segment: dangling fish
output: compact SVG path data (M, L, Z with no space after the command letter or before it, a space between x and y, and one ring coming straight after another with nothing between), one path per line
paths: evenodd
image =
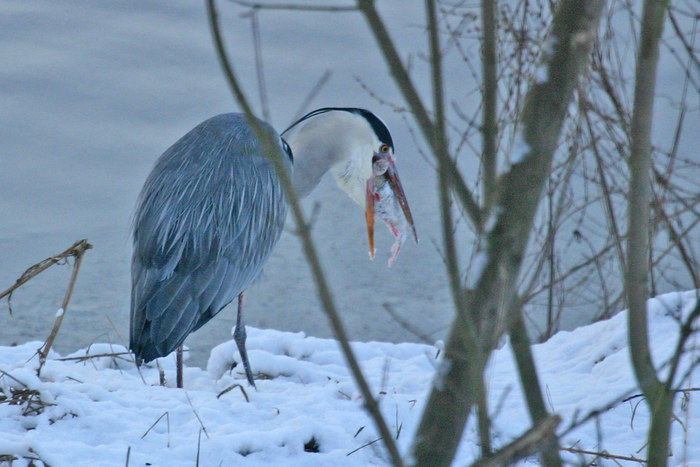
M417 243L418 239L411 212L400 182L396 168L390 154L386 153L375 153L372 162L373 176L368 179L366 194L366 219L368 232L370 256L374 260L374 222L375 216L384 221L396 239L391 248L392 255L388 262L388 266L393 265L397 258L401 247L406 239L408 230L411 230L414 239Z

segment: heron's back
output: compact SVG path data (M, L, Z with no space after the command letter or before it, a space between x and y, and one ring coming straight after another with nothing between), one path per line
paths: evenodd
M272 164L261 152L260 145L241 114L223 114L201 123L168 149L158 160L141 193L134 223L134 248L132 261L131 337L130 345L138 360L148 361L168 354L180 345L189 334L204 324L249 286L256 279L281 233L286 213L286 202ZM266 130L277 136L269 126L261 122Z

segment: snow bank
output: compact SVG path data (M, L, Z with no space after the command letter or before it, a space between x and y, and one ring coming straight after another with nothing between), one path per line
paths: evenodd
M193 466L198 458L202 466L257 466L261 465L358 466L387 464L375 432L335 341L270 330L248 329L248 347L259 390L248 388L241 367L233 368L237 355L234 342L225 342L212 350L207 369L185 368L185 390L174 389L174 359L160 359L167 383L161 387L159 371L153 364L137 369L123 347L101 343L63 358L53 352L38 378L36 374L38 341L0 349L0 466L14 455L14 465L24 465L37 458L55 467L82 465L125 465L129 455L129 465ZM624 312L611 319L557 335L533 349L550 409L563 416L561 445L589 451L605 451L617 455L643 458L648 412L640 397L622 403L623 398L637 394L629 362ZM417 423L439 359L436 346L369 342L352 344L402 450L406 450ZM495 445L507 444L529 426L509 346L495 352L489 368L489 389ZM676 344L680 318L695 306L695 293L672 293L649 301L650 331L655 363L659 366L669 358ZM672 424L672 465L700 464L700 460L700 409L691 391L685 399L680 393L674 411L679 421ZM459 451L459 465L472 461L479 451L472 418ZM698 358L697 351L684 362L680 374L688 376L676 386L691 387L700 379L699 370L689 371L690 361ZM599 409L600 415L570 430L576 421ZM564 453L566 459L576 464L592 456Z

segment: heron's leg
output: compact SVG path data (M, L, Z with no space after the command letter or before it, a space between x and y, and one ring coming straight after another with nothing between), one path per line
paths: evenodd
M183 344L177 347L176 354L176 382L177 388L183 388Z
M236 325L233 336L243 363L247 379L250 385L255 388L256 387L247 354L247 351L245 345L247 335L243 318L243 292L238 297L238 311Z

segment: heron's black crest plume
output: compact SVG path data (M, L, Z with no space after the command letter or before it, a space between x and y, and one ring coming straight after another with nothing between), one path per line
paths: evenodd
M280 134L283 135L296 126L304 121L321 114L333 111L344 111L358 115L364 118L369 124L381 142L388 145L394 150L393 140L388 129L381 119L367 109L359 108L329 107L324 107L310 112L296 121Z

